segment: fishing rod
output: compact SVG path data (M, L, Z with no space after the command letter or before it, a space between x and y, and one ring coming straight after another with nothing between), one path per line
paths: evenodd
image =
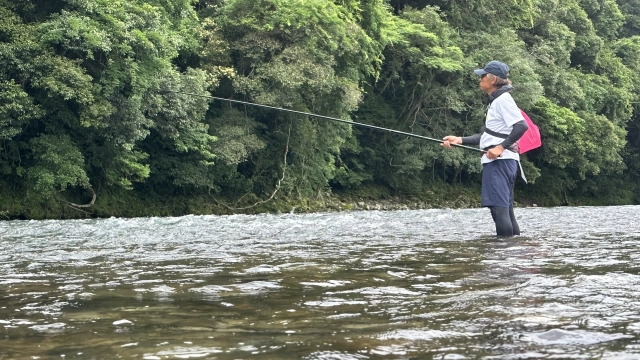
M248 105L292 113L330 120L367 128L389 132L397 134L421 139L440 143L444 143L444 140L437 139L415 134L400 131L376 126L332 117L310 113L294 110L259 104L244 101L236 100L208 95L204 95L192 93L179 92L175 91L165 90L167 92L191 96L201 97L241 104ZM450 145L468 150L482 152L486 152L478 148L457 144L452 144Z

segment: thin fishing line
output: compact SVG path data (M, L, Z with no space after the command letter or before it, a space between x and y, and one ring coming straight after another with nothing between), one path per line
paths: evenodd
M168 92L185 95L215 99L215 100L226 101L233 103L255 106L274 110L287 112L324 119L372 129L379 130L416 138L440 143L444 143L444 140L437 139L415 134L376 126L327 116L294 110L242 101L208 95L204 95L192 93L178 92L176 91L164 90L164 92ZM485 153L481 149L463 145L455 144L450 144L453 146L465 149Z

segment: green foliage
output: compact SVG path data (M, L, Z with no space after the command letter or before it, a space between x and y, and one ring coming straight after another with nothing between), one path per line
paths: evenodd
M91 178L93 184L116 185L131 189L134 182L146 181L159 157L188 153L196 166L209 165L214 157L210 147L214 139L203 120L208 107L207 99L176 95L165 91L180 91L201 94L206 86L206 74L200 70L179 71L171 62L178 54L197 50L199 23L190 1L100 1L70 0L58 3L59 8L49 7L38 9L38 21L26 21L31 2L25 0L20 7L0 6L0 16L5 20L0 27L1 96L13 102L0 108L6 119L2 129L5 147L11 151L5 157L4 172L20 176L26 167L30 181L43 191L43 198L50 196L52 191L61 191L70 186L86 186ZM61 139L61 144L73 143L80 156L69 156L63 164L47 158L34 147L54 143L47 138ZM14 159L26 157L30 152L34 154L35 164L20 164ZM174 183L183 185L194 183L177 175ZM153 148L147 143L162 144ZM182 165L184 159L175 162Z
M591 20L598 35L599 36L604 39L609 40L615 39L620 31L625 21L625 17L621 12L615 0L581 0L579 4L585 11Z
M358 23L362 13L358 3L354 1L347 6L319 0L306 1L280 0L262 0L258 1L232 0L223 8L219 21L224 34L230 39L239 41L232 47L239 59L239 64L245 73L255 68L258 62L271 60L293 44L306 52L307 57L316 60L335 61L339 66L341 76L356 77L375 73L380 64L379 54L383 45L373 39ZM367 1L369 10L366 14L368 18L369 26L376 26L378 21L384 21L385 12L381 11L383 1ZM358 64L356 68L346 68L347 64L351 65ZM370 33L377 33L375 29L371 29Z
M450 24L454 27L472 31L479 30L483 32L489 32L493 29L508 27L513 29L526 28L533 26L537 14L534 0L494 0L490 1L482 0L471 0L469 1L463 1L447 2L451 4L442 4L448 7L447 12Z
M575 35L575 46L571 54L572 66L580 66L591 70L595 65L598 54L603 45L603 40L596 34L596 30L586 11L582 8L578 2L574 0L558 2L561 4L561 10L558 8L559 20L563 22Z
M545 65L540 69L556 67L565 68L569 66L571 61L571 54L576 45L576 34L564 23L559 15L565 12L563 6L564 2L554 1L540 1L536 3L536 9L539 14L532 28L521 32L520 35L525 42L535 60Z
M261 124L247 117L237 110L230 109L222 111L220 115L211 120L216 133L220 137L220 141L215 143L213 149L219 160L226 165L237 165L247 160L250 155L254 155L266 146L265 142L259 137L258 130L264 128Z
M544 140L544 145L542 159L549 167L564 169L563 182L568 188L573 188L580 180L584 180L587 175L597 175L601 173L619 172L624 166L620 153L624 146L626 133L623 129L618 127L604 116L585 112L575 113L568 109L557 106L546 99L541 98L532 110L539 122L539 126Z
M436 196L425 195L425 187L455 185L450 189L478 189L481 167L476 154L458 149L445 151L438 144L316 118L249 106L232 105L207 98L209 94L346 119L436 138L477 133L484 120L486 95L480 91L473 70L494 59L510 65L515 100L541 128L544 147L524 155L522 163L531 184L521 187L528 197L545 197L548 204L569 203L572 196L584 203L632 203L640 170L640 96L640 2L636 0L390 0L199 0L0 0L0 183L11 185L6 193L40 206L22 212L23 216L46 217L48 208L67 216L54 201L62 191L69 198L85 196L88 188L98 189L97 214L160 214L205 211L218 212L283 210L293 201L312 209L333 191L374 196L409 194L435 202ZM21 201L5 201L3 213L19 214ZM130 199L136 208L120 211ZM606 189L612 186L622 189L617 195ZM112 196L101 204L100 193Z
M223 76L230 78L233 92L244 94L246 99L259 103L345 118L357 107L362 97L361 84L365 79L378 76L382 62L381 52L385 45L390 15L383 1L354 1L344 2L273 0L251 1L237 0L227 2L213 13L206 11L207 41L200 61L207 60L210 73L231 67L234 71L226 71ZM211 118L212 130L221 140L213 147L223 163L216 166L214 189L230 189L229 179L242 186L231 186L237 190L254 192L258 197L273 192L277 185L282 193L301 196L324 190L339 170L343 174L348 172L340 162L339 155L343 146L347 146L351 134L350 127L325 121L252 108L244 110L246 114L223 112ZM211 48L213 43L222 45L220 49Z
M27 180L32 184L29 189L28 195L31 197L40 197L46 199L51 197L56 193L74 187L90 187L89 179L86 174L83 167L84 159L81 153L69 137L57 135L43 135L30 141L33 153L33 165L27 170Z
M42 115L42 111L38 106L33 103L33 99L28 96L21 87L9 81L0 82L0 139L6 140L10 140L21 132L23 126L27 124L29 121Z
M624 17L624 23L622 33L624 37L628 37L640 35L640 0L616 0L618 6Z
M440 138L455 129L459 123L455 120L460 112L465 112L464 93L460 91L463 70L467 67L456 32L443 20L436 8L428 7L421 10L405 8L403 12L393 23L393 35L384 53L385 65L375 87L368 89L364 102L357 113L357 120L375 125ZM397 135L364 130L359 137L362 149L356 156L344 156L344 161L360 167L365 166L372 169L373 178L399 191L414 191L421 186L426 172L433 173L435 165L453 165L458 169L465 167L478 170L477 157L459 152L444 152L434 144L403 138Z
M618 39L612 46L614 53L615 51L615 56L619 57L624 65L630 69L631 69L633 73L637 74L640 69L640 36L633 36L633 37Z

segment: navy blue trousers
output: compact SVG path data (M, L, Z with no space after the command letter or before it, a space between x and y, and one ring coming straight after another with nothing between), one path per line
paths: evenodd
M518 161L510 159L503 159L484 164L483 165L482 187L481 194L481 206L490 208L492 217L496 226L496 232L498 236L511 236L520 234L520 230L515 217L513 209L514 191L515 180L518 172Z

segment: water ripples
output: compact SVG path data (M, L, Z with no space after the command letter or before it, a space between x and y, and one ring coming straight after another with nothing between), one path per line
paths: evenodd
M495 239L489 213L483 209L266 215L200 216L161 218L0 222L0 324L6 335L0 342L0 359L38 357L177 359L192 358L332 359L431 358L437 359L586 358L640 358L640 275L639 228L640 207L517 208L523 236L507 239Z

